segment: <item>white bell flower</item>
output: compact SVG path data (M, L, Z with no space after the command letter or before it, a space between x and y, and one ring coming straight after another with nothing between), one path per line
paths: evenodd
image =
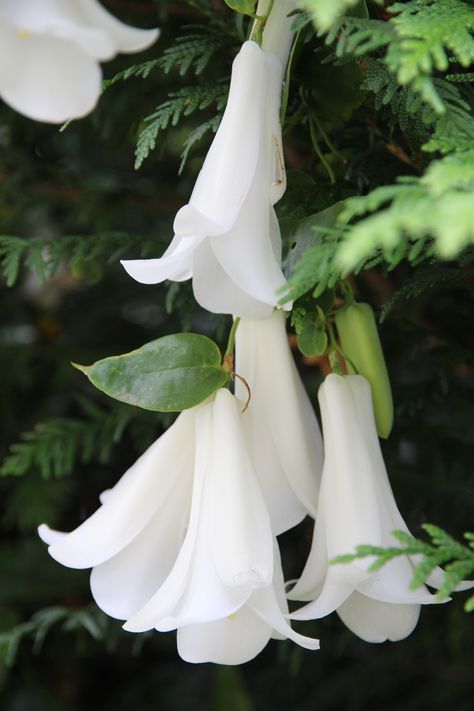
M38 531L48 545L51 556L64 565L75 568L92 568L91 591L99 607L111 617L126 620L125 629L138 632L154 628L160 631L178 629L178 652L186 661L237 664L251 659L262 650L272 636L288 637L308 648L317 649L318 641L303 637L292 630L288 622L281 567L267 510L247 448L241 424L241 403L228 390L220 389L213 400L181 413L171 428L135 463L115 486L102 497L102 507L70 534L53 531L43 524Z
M235 349L236 357L235 370L247 383L251 392L250 403L242 418L250 444L252 458L271 517L274 531L277 535L296 525L308 514L315 518L323 461L323 446L317 419L296 367L288 342L285 325L286 318L284 312L276 310L269 318L258 320L240 320L236 333ZM242 401L247 396L242 381L236 379L236 394Z
M398 641L408 636L417 624L421 605L438 602L424 585L415 590L409 589L417 559L406 555L395 558L376 572L368 572L372 559L357 559L348 564L328 564L329 559L353 552L356 546L366 544L391 548L395 542L390 533L395 530L409 531L396 505L385 467L375 426L370 385L361 375L340 376L331 373L320 388L319 399L322 416L325 457L319 501L311 552L301 577L288 596L294 600L312 601L291 615L292 619L304 620L322 618L335 610L347 627L362 639L369 642ZM428 584L438 587L442 575L439 568L427 580ZM458 588L470 587L469 582Z
M138 52L148 47L158 38L158 29L146 30L133 28L119 21L95 0L0 0L0 97L15 110L35 120L56 123L86 115L94 108L101 92L101 73L99 62L111 59L119 52Z
M141 283L154 284L165 280L182 281L192 278L195 298L201 306L212 312L235 314L251 319L269 316L278 301L278 292L286 282L281 270L281 236L273 205L283 194L286 186L279 115L283 69L280 61L276 56L261 49L252 41L247 41L242 47L233 64L229 97L223 118L198 177L188 204L180 209L174 221L174 238L161 259L122 261L123 266L132 277Z

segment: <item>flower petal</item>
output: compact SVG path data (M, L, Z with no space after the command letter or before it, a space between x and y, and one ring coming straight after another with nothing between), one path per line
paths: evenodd
M157 39L160 33L159 29L141 29L130 26L120 21L110 13L96 0L81 0L80 10L86 22L97 28L104 30L107 34L115 43L117 52L132 53L143 50L151 46ZM78 4L69 0L62 0L70 7L74 8Z
M373 479L381 525L381 534L380 545L386 547L397 545L391 533L395 530L401 530L411 535L409 530L396 504L381 451L375 423L370 385L362 376L349 376L347 382L353 394L359 421L365 423L361 431L378 475ZM356 587L360 592L376 600L396 603L431 604L439 602L423 585L415 590L408 589L415 569L410 556L401 556L392 560L368 579Z
M268 642L271 636L271 627L246 605L241 609L224 619L204 624L186 626L178 629L177 636L178 653L183 660L192 663L201 663L210 662L220 664L232 665L241 664L251 660L261 652Z
M298 0L279 0L275 4L265 26L263 38L263 46L267 51L275 54L281 61L286 66L290 49L294 39L294 33L291 28L294 21L294 15L290 14L298 7ZM257 8L257 13L259 12L259 8Z
M192 484L190 470L184 477L172 476L174 486L167 499L140 533L121 551L113 557L92 570L90 582L92 594L98 606L107 614L115 618L125 620L143 607L154 594L169 574L174 564L184 537L185 527L189 514Z
M436 567L428 576L426 579L426 584L437 589L439 589L444 583L445 573L440 567ZM470 580L462 581L454 588L454 592L460 592L468 590L474 588L474 581ZM415 555L410 557L415 565L420 562Z
M35 120L56 123L62 122L70 118L78 118L90 112L96 104L100 93L101 79L101 71L96 61L68 40L43 34L31 34L25 39L17 32L6 24L0 24L0 94L4 101L17 111ZM15 72L11 71L11 66L15 66Z
M231 588L222 582L216 570L212 549L213 543L211 536L210 523L212 516L212 504L209 490L212 480L208 473L213 442L213 401L196 407L196 448L194 480L190 518L186 536L174 566L166 580L146 605L129 619L124 626L126 630L136 632L144 631L153 627L165 631L182 626L212 621L226 617L242 607L251 592L245 586L238 588Z
M99 59L110 58L118 52L134 52L147 48L158 38L159 29L144 30L131 27L121 22L112 15L96 0L81 0L80 4L72 0L43 0L39 3L28 0L2 0L0 7L0 21L12 24L20 31L25 31L55 35L62 32L64 37L68 36L71 41L75 41L80 35L92 31L103 37L103 49L99 50L99 45L94 43L99 53L94 52L90 55Z
M281 463L275 441L267 419L257 412L257 406L255 400L259 390L251 387L252 397L249 407L242 416L248 441L252 449L252 459L266 504L271 517L273 533L278 535L298 524L307 514L306 508L294 494ZM239 394L243 397L243 393Z
M199 245L194 254L193 281L193 291L197 302L204 308L213 313L237 313L246 317L255 318L263 318L269 315L273 309L271 305L261 302L253 298L239 287L224 270L216 258L207 240Z
M258 587L270 585L273 575L273 541L270 520L254 469L249 457L242 427L241 404L228 390L222 389L216 395L213 410L213 431L210 456L211 467L208 475L210 479L210 531L216 568L220 578L226 585Z
M235 222L238 213L252 183L259 155L259 143L266 138L263 133L266 123L266 108L268 69L265 53L252 40L244 43L234 61L227 105L220 125L198 177L189 202L202 214L222 227L221 232L226 233Z
M302 607L291 613L290 618L296 620L304 620L319 619L330 614L339 608L349 597L353 593L354 587L351 582L341 582L338 580L334 580L329 571L322 588L315 599ZM290 594L292 599L301 599L301 594L295 593L293 589Z
M179 236L200 235L212 236L222 234L223 230L223 226L215 222L204 213L199 210L195 205L187 204L182 207L177 213L174 220L173 226L175 234Z
M421 607L415 604L394 604L376 601L368 598L355 591L350 597L337 611L342 621L351 631L365 641L373 643L379 643L387 641L398 641L408 637L417 625Z
M226 272L238 286L258 300L276 306L279 298L279 292L286 283L281 268L281 239L279 229L271 203L284 193L284 169L283 158L277 138L281 138L281 131L279 121L279 111L282 75L281 64L277 58L266 53L261 53L266 66L267 80L260 91L264 102L254 120L261 122L261 134L258 150L258 158L252 178L250 188L241 203L239 212L229 229L220 236L211 237L211 244L217 258Z
M302 635L293 630L290 624L281 611L273 586L256 590L252 594L248 603L249 608L255 612L258 616L280 635L309 650L316 650L320 648L319 640Z
M325 458L320 498L320 504L324 509L328 555L328 559L352 552L357 545L364 544L381 545L381 525L378 509L378 502L375 489L378 472L367 448L363 432L365 423L360 421L357 407L349 384L350 378L359 376L339 376L331 373L325 380L319 392L325 447ZM354 561L354 565L366 570L370 561ZM344 576L343 570L346 566L336 566L341 572L341 582Z
M311 549L302 574L293 587L287 594L288 599L293 600L311 601L318 597L325 585L329 568L328 564L327 547L324 516L324 512L321 508L317 515L313 531Z
M98 565L117 554L140 533L154 514L169 497L177 478L185 477L192 470L193 450L193 428L195 416L195 410L189 410L182 413L173 425L136 462L109 493L103 505L82 524L72 532L53 542L49 549L51 556L59 562L67 566L77 568L86 568ZM175 475L170 478L170 471Z
M397 604L432 604L440 602L422 585L413 591L409 588L414 569L407 556L400 556L387 563L379 570L372 574L370 578L356 585L359 592L375 600Z
M305 648L313 650L319 649L319 640L302 635L294 631L288 621L288 608L285 596L283 574L279 549L275 538L274 545L274 578L272 586L254 591L249 600L249 607L263 620L273 628L273 637L279 639L288 639Z
M45 524L41 524L38 528L38 534L42 541L48 545L51 545L56 542L61 540L68 535L67 533L54 530Z
M272 516L275 530L280 533L300 521L304 513L300 504L314 517L316 513L322 466L322 439L315 414L296 368L287 340L284 314L276 310L270 317L259 321L242 319L236 332L236 370L248 383L252 392L252 398L245 416L257 472ZM275 500L280 489L284 491L289 484L294 494L277 497L284 510L280 512L270 502ZM242 399L247 398L242 383L236 382L236 394ZM266 448L274 451L278 459L278 466L266 454Z
M281 254L275 254L276 240L279 236L279 230L275 234L275 225L269 212L274 210L269 204L268 187L259 164L250 190L244 201L234 224L228 232L209 239L214 254L228 276L244 291L256 299L275 307L280 297L279 293L286 284L281 268ZM271 226L274 230L273 237L270 233ZM242 314L235 309L234 313Z
M162 257L155 259L121 260L122 265L129 275L137 281L144 284L156 284L168 279L176 281L183 281L188 279L192 276L193 268L193 257L196 246L202 241L202 237L187 237L175 236L168 248Z

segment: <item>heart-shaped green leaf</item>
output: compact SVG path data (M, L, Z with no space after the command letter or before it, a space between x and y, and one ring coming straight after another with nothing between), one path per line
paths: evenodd
M148 410L164 412L178 412L195 406L214 393L228 382L229 374L221 365L221 354L216 344L206 336L190 333L182 333L163 337L146 344L140 348L127 354L105 358L89 366L74 365L86 375L94 386L113 398Z
M226 4L232 9L239 13L253 16L254 14L255 4L254 0L225 0Z
M302 354L309 357L323 355L327 349L328 341L327 335L318 313L307 313L302 320L297 337L297 345Z

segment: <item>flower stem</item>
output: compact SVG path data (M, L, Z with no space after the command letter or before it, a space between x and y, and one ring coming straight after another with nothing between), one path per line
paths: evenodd
M295 53L299 40L301 33L301 29L297 34L291 48L284 81L283 87L281 104L280 113L280 122L283 127L285 121L289 95L289 90L292 68Z
M263 15L257 15L256 20L253 26L251 34L250 39L254 41L261 47L263 42L263 33L268 19L272 10L274 4L274 0L269 0L269 4L266 11Z
M233 322L229 335L226 349L224 355L224 360L229 357L233 355L235 340L236 331L240 322L240 317L236 317Z
M346 279L342 279L339 283L340 290L345 301L346 305L350 305L354 303L355 299L353 290L351 285Z
M243 409L242 414L248 408L251 398L251 390L246 380L234 370L234 355L235 337L238 326L240 322L240 317L236 317L231 328L225 353L223 359L223 367L229 373L229 378L238 379L243 385L247 393L247 399Z
M315 115L313 113L312 118L315 123L317 128L321 135L329 150L339 159L343 162L345 162L345 160L341 153L337 150L323 127Z
M245 389L246 389L247 395L247 399L245 404L241 412L243 414L247 409L250 403L252 394L249 386L246 380L241 376L234 371L233 372L233 377L239 380L243 384Z
M326 159L319 145L317 134L317 126L312 116L310 114L309 119L309 123L310 135L313 146L315 151L326 170L331 183L335 184L336 180L332 169L330 165Z
M338 357L338 355L345 361L346 367L351 368L354 374L358 374L359 372L354 363L344 352L339 345L336 338L333 324L329 322L327 323L330 342L329 360L332 371L338 374L342 375L342 369Z

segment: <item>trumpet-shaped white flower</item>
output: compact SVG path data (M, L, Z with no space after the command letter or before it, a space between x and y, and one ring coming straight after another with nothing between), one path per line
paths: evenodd
M101 90L101 74L99 62L110 59L120 52L137 52L150 46L158 37L158 29L143 30L130 27L116 19L95 0L1 0L0 5L0 97L15 110L35 120L56 123L83 116L94 108Z
M273 205L282 195L286 187L279 114L283 68L277 57L260 49L253 41L247 41L242 47L234 62L227 106L221 123L196 182L189 203L179 210L174 221L175 237L161 259L125 261L121 262L129 274L139 282L150 284L165 280L182 281L192 277L194 294L199 304L211 312L235 314L249 318L260 318L270 315L278 300L277 292L286 283L281 268L281 236Z
M396 557L377 572L368 572L371 560L358 559L348 564L328 564L333 557L353 552L357 545L368 544L385 547L394 546L391 531L397 530L409 531L396 505L386 471L375 427L370 385L366 379L359 375L341 376L333 374L327 377L319 391L325 449L323 474L311 552L301 577L288 597L295 600L312 600L290 616L294 619L318 619L336 610L340 618L356 635L369 642L398 641L409 635L417 624L421 605L437 602L424 585L413 591L409 590L415 561L408 556ZM441 577L439 568L428 579L428 584L438 587Z
M248 408L242 416L251 448L252 457L272 520L274 532L278 534L296 525L308 513L315 518L323 460L323 446L318 422L295 365L288 342L285 326L285 313L276 310L270 317L260 320L241 319L236 332L236 372L245 379L251 389L251 400ZM236 393L243 401L246 395L244 387L240 381L236 379Z
M172 427L133 465L112 490L106 493L101 507L72 533L66 534L41 526L39 532L54 559L72 568L92 568L91 591L99 607L112 617L126 620L125 629L138 632L154 628L160 631L178 629L178 651L185 660L193 662L242 663L257 655L272 636L288 637L308 648L317 649L318 642L293 632L284 616L287 612L281 567L266 507L247 449L241 422L241 403L226 390L221 389L213 400L182 413Z

